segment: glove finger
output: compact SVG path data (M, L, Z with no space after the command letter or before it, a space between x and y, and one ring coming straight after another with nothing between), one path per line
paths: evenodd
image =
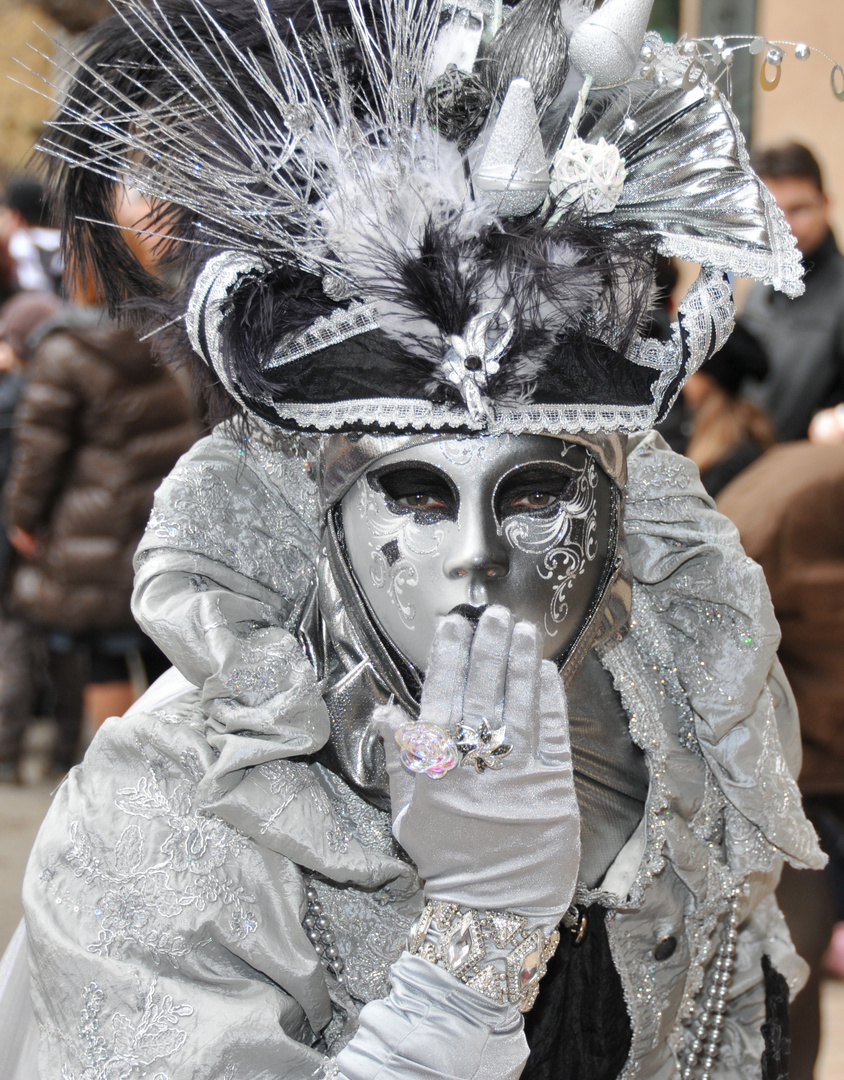
M461 720L463 701L473 630L472 624L460 615L446 615L439 623L435 631L421 696L420 720L439 725L449 732Z
M472 642L463 705L463 721L473 725L485 716L491 724L502 717L507 673L507 663L512 633L515 620L510 611L499 604L488 608L481 616Z
M540 681L542 660L541 655L541 637L536 627L523 621L516 624L513 630L507 664L503 719L506 726L506 738L514 747L514 755L523 760L534 757L537 750L539 727Z
M545 660L541 665L539 721L539 733L537 755L546 765L571 768L571 755L567 704L564 685L554 662Z

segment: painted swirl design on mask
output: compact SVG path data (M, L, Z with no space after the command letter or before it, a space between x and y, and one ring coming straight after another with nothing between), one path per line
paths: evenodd
M395 606L402 622L407 627L411 627L416 617L416 608L405 595L405 590L418 586L418 570L413 557L429 557L437 552L445 535L442 530L419 524L412 509L398 515L386 505L384 495L371 487L365 477L358 482L359 491L358 512L366 523L373 541L370 557L370 579L375 588L384 589Z
M549 612L545 619L545 631L553 636L557 631L551 628L567 619L569 608L567 594L577 579L598 554L597 520L598 516L597 486L598 470L594 459L587 453L584 463L573 475L574 492L570 496L561 500L552 516L521 514L511 516L503 523L503 533L509 544L520 551L543 556L537 566L538 575L545 580L556 579Z
M416 587L418 583L418 571L409 559L400 559L392 565L382 550L376 550L371 553L370 573L371 581L376 588L382 589L386 587L389 598L394 603L405 626L410 627L416 617L416 608L411 602L405 600L404 589Z

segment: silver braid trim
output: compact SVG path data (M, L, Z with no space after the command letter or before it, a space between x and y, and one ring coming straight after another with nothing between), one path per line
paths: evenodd
M219 376L229 391L233 392L221 362L220 333L221 313L222 306L241 278L250 273L263 267L263 262L254 255L233 251L226 251L208 260L198 275L186 310L186 323L189 339L194 350Z
M339 308L330 315L317 318L306 330L279 346L265 366L266 371L289 364L330 346L338 344L360 335L379 328L373 307L361 301L355 301L347 309Z
M664 400L673 384L682 373L683 381L700 368L705 361L722 347L732 332L735 321L735 307L731 287L720 270L704 268L686 294L678 310L678 318L672 325L672 337L664 342L638 337L626 357L632 362L661 372L653 390L654 406L651 427L659 412L674 402ZM682 386L674 387L674 399Z

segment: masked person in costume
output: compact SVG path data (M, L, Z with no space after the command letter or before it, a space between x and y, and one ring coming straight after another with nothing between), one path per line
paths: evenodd
M210 385L239 412L186 455L163 486L137 558L135 614L176 666L125 716L108 722L58 793L27 870L25 901L44 1077L518 1077L785 1077L787 1000L805 976L772 896L783 858L800 867L822 863L793 779L800 759L793 700L774 656L778 635L762 576L701 487L694 468L648 431L733 325L727 268L798 293L800 265L782 216L750 167L733 115L693 52L644 36L649 4L608 0L598 12L527 0L504 21L495 6L339 5L296 14L258 0L239 11L182 0L148 7L129 1L81 57L70 96L47 141L61 159L72 253L117 301L155 292L109 222L116 175L155 202L148 224L181 262L186 294L177 308ZM656 252L698 259L704 266L666 343L640 338Z

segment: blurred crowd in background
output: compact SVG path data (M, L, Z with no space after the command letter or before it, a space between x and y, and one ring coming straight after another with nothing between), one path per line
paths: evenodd
M30 175L11 177L4 190L0 232L0 476L4 489L4 530L0 538L0 781L20 783L25 731L32 716L51 716L56 732L47 772L60 778L79 757L86 710L92 729L107 716L123 713L143 688L169 665L135 625L130 610L133 554L148 520L156 487L199 434L187 390L167 366L153 359L151 344L108 318L91 286L63 265L59 239L41 183Z
M0 531L0 783L20 783L25 733L33 717L51 717L56 734L45 770L59 778L80 756L84 740L106 716L122 713L168 662L134 624L130 610L133 553L145 526L157 485L201 432L201 421L178 371L171 370L137 330L114 323L100 307L96 293L63 262L56 212L35 174L26 170L0 182L0 447L3 525ZM763 286L749 290L736 330L727 345L690 378L661 431L671 446L696 462L709 495L738 528L746 550L765 570L783 635L780 655L801 711L804 757L801 785L807 807L831 860L827 871L801 875L786 868L779 896L797 947L813 968L813 979L795 1004L792 1080L811 1080L819 1039L819 979L824 968L844 978L844 258L833 234L822 168L808 148L792 143L757 153L755 164L790 223L806 266L806 294L793 302ZM656 337L670 333L679 269L667 259L660 268L661 294L650 332ZM145 213L131 193L118 193L130 227ZM132 235L143 258L156 261L156 247Z

